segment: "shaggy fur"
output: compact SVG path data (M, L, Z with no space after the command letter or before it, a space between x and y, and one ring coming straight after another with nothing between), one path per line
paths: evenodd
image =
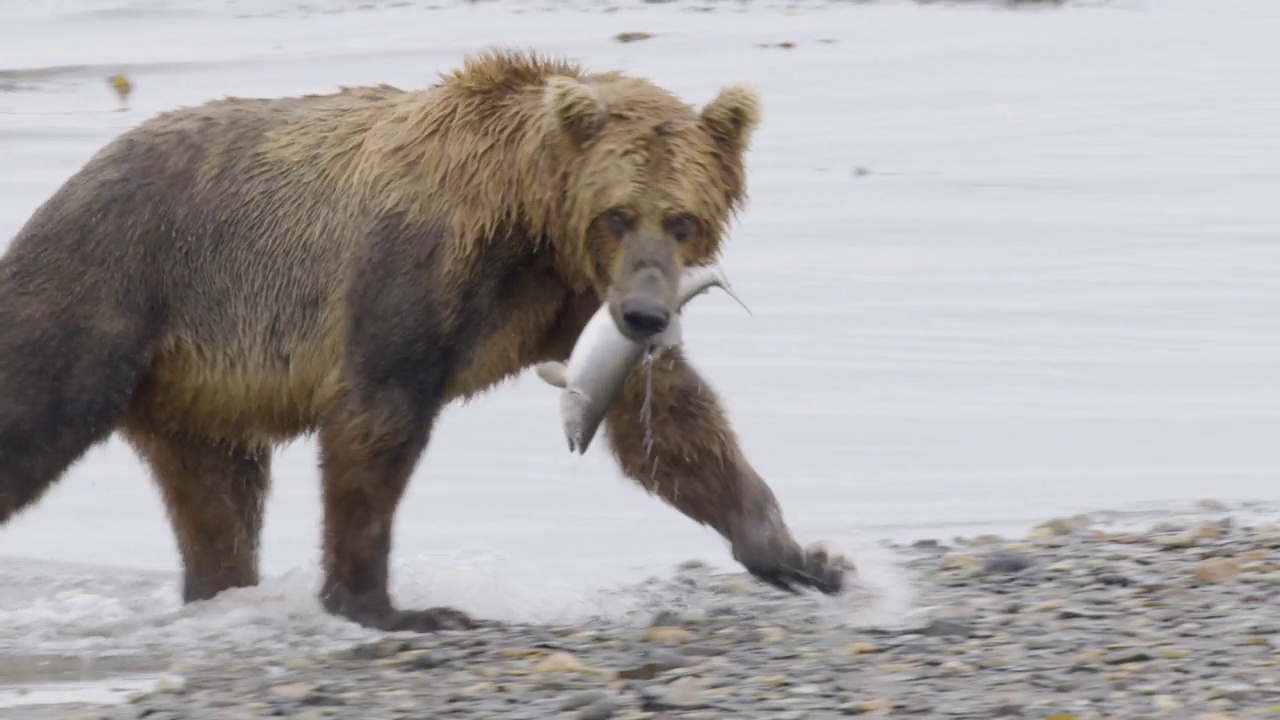
M379 86L285 99L226 99L158 115L108 144L36 211L0 261L0 524L36 500L90 447L119 430L151 467L168 509L184 565L184 599L189 602L258 582L258 547L272 446L305 433L319 433L324 511L324 606L371 628L427 630L470 624L457 610L396 610L387 591L391 528L397 505L442 406L480 392L538 362L564 358L599 302L644 295L659 307L679 265L707 263L718 253L728 219L745 199L743 156L759 115L758 101L746 87L728 86L700 112L645 80L614 72L591 74L570 63L526 54L492 52L475 57L425 91ZM839 591L841 577L822 557L801 552L784 526L773 495L744 458L716 400L678 351L654 371L653 455L641 445L641 388L631 381L607 417L610 444L625 472L693 519L722 532L743 564L769 582Z

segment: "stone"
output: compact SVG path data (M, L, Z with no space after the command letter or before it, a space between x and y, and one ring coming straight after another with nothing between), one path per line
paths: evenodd
M678 627L682 625L681 619L678 613L667 610L661 610L652 619L649 625L651 627Z
M864 713L889 713L893 708L893 704L890 700L883 698L876 698L858 703L857 707Z
M1096 580L1103 585L1127 587L1135 583L1131 577L1122 573L1114 572L1103 572L1096 575Z
M776 644L782 642L786 635L785 631L781 628L777 627L766 627L758 629L757 632L762 642L769 644Z
M1160 544L1166 548L1187 548L1195 546L1204 540L1216 539L1221 536L1222 531L1212 524L1201 524L1171 537L1161 539Z
M1035 562L1032 558L1024 554L1003 551L999 551L990 554L982 561L982 568L984 572L992 574L1014 574L1019 573L1034 566Z
M1154 657L1145 650L1140 648L1132 648L1115 651L1107 654L1103 657L1103 662L1112 665L1122 665L1132 663L1138 663L1150 661Z
M975 555L967 553L951 552L943 555L942 560L944 567L953 568L965 568L978 567L982 565L982 560Z
M730 578L720 583L720 590L725 593L733 595L748 595L751 591L751 584L745 580L740 578Z
M915 631L919 634L928 637L961 636L970 636L974 630L970 623L959 619L939 618L930 621L927 625Z
M501 648L497 653L499 658L508 659L520 659L535 656L542 656L546 651L540 648L525 648Z
M663 673L690 665L692 661L683 655L677 653L665 651L659 651L650 654L647 662L640 665L620 670L616 672L617 677L630 680L650 680Z
M1070 535L1083 528L1088 524L1088 518L1082 515L1077 515L1072 517L1056 518L1037 524L1030 535L1034 538L1041 539L1052 537L1057 537Z
M542 674L560 673L591 674L599 672L588 667L574 656L566 652L555 652L548 655L535 665L534 672Z
M1235 702L1240 702L1256 696L1259 692L1258 688L1251 685L1240 683L1226 685L1216 688L1209 693L1208 699L1226 699Z
M712 702L696 679L685 677L680 678L665 686L644 686L640 691L643 709L653 711L703 708Z
M1027 612L1041 612L1059 610L1067 606L1068 600L1061 598L1052 598L1034 604L1027 608Z
M1240 567L1239 562L1231 558L1217 557L1212 557L1198 563L1193 572L1194 578L1202 584L1213 584L1232 580L1240 575Z
M172 694L182 692L186 687L186 679L181 677L165 677L157 681L152 691L159 694Z
M651 626L644 629L644 637L646 641L654 643L671 643L682 644L692 640L692 634L687 630L681 627L663 626Z
M592 704L606 697L606 693L601 690L588 690L570 695L562 700L559 705L560 709L564 711L573 711Z
M269 694L275 697L295 701L302 700L316 690L318 686L313 684L303 683L291 683L272 686L269 690Z
M440 653L432 651L419 650L400 654L397 658L402 666L409 669L428 670L437 668L449 662L450 658Z

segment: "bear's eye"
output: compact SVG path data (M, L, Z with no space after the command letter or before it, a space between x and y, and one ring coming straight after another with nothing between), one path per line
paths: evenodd
M683 242L689 239L698 229L698 220L691 215L686 214L675 217L668 222L668 232L679 242Z
M629 231L631 226L631 222L629 216L622 210L615 209L604 212L603 218L610 232L617 237L621 237Z

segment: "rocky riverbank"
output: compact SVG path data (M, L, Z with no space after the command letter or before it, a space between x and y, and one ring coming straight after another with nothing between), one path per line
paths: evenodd
M333 655L285 658L229 658L123 705L84 718L240 718L261 717L397 719L489 718L603 720L609 718L763 718L787 720L887 715L950 718L1200 718L1272 718L1280 715L1280 525L1241 524L1228 518L1131 532L1091 527L1087 517L1051 520L1020 541L984 536L943 542L928 540L897 548L915 585L917 610L905 627L857 627L846 623L848 605L871 600L855 587L854 598L788 597L738 575L717 575L694 563L679 569L673 578L631 589L646 596L646 618L632 624L605 622L572 627L504 625L464 633L390 638Z

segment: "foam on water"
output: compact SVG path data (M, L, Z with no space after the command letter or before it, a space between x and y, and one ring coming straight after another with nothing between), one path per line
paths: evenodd
M231 653L281 654L326 651L382 636L325 613L315 595L320 576L314 567L265 578L258 587L228 591L209 601L190 606L181 605L175 578L164 575L6 560L0 578L0 655L24 656L33 653L68 657L139 656L157 660L159 666ZM398 601L409 607L448 605L463 608L478 617L518 622L580 622L597 618L630 623L647 622L652 610L647 598L620 585L592 591L540 583L535 586L512 578L522 577L498 557L443 555L397 562L394 592ZM832 619L851 624L890 624L904 617L912 593L888 551L869 545L856 552L860 582L874 592L869 605L842 598L822 598L822 611ZM668 607L681 607L675 596Z

